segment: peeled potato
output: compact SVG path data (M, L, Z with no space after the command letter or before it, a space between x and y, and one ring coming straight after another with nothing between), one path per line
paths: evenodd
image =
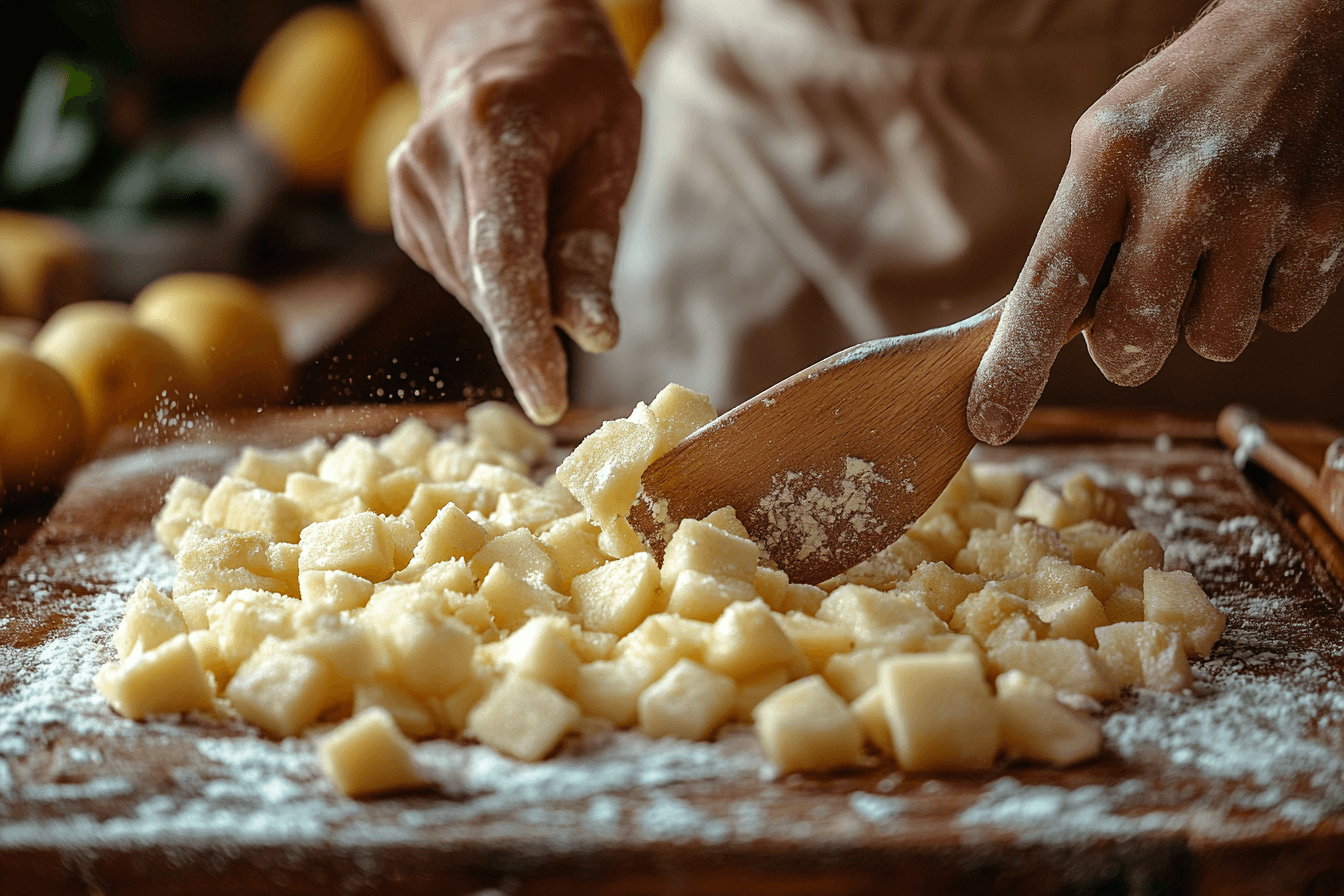
M7 344L0 344L0 430L5 434L0 440L0 469L11 496L23 498L39 494L53 485L75 464L85 445L85 423L79 399L72 387L57 370L23 350Z
M45 317L53 308L90 298L94 292L94 278L91 259L85 240L75 226L57 217L0 209L0 309L4 314L28 317Z
M239 93L238 114L241 121L284 164L296 183L311 187L339 187L345 174L350 153L364 120L378 95L393 79L392 67L367 21L356 10L320 5L296 14L271 37L254 62Z
M390 232L392 228L387 169L388 158L395 147L403 140L418 117L420 108L417 89L411 81L403 79L387 88L379 97L364 123L352 152L346 180L346 204L352 218L364 229L377 232Z
M260 290L247 281L229 274L185 273L166 276L145 287L130 308L135 322L161 336L189 363L205 403L220 406L269 403L282 399L290 373L282 351L279 330Z
M134 322L127 307L113 302L88 302L67 306L53 315L32 342L32 353L58 370L74 388L84 415L89 444L96 444L111 426L121 422L133 422L151 416L156 408L183 408L195 402L196 381L183 357L164 338Z

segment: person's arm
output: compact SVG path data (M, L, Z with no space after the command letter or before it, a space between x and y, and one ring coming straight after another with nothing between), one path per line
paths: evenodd
M1260 323L1281 331L1297 330L1317 313L1344 276L1344 0L1225 0L1159 53L1126 76L1085 114L1074 129L1070 162L974 382L968 406L969 428L981 440L998 445L1015 435L1038 398L1070 326L1084 308L1112 247L1119 244L1114 267L1087 334L1091 356L1108 379L1123 386L1143 383L1158 371L1182 334L1194 351L1211 360L1231 361L1248 345Z
M632 181L639 141L641 107L622 54L595 0L368 0L420 89L422 116L388 162L394 231L399 245L473 313L489 334L496 353L526 412L539 423L555 422L567 407L565 355L554 327L560 326L585 351L605 351L617 342L618 324L609 293L620 210Z

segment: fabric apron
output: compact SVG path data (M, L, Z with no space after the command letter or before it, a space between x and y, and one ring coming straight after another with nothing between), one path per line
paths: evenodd
M1190 24L1202 0L669 0L664 30L646 54L640 76L647 117L638 176L624 215L613 288L623 331L614 351L577 358L576 395L584 403L628 405L675 381L705 393L723 410L815 361L857 342L942 325L970 315L1006 294L1015 280L1068 159L1070 129L1082 112L1155 46ZM1126 390L1104 383L1077 340L1051 378L1069 380L1060 400L1076 403L1179 404L1186 387L1152 390ZM1210 383L1223 382L1232 365L1205 363L1183 347L1194 361L1217 369Z

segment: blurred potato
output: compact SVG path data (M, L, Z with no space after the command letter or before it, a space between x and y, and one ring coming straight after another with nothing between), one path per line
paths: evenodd
M58 371L8 340L0 342L0 429L5 435L0 441L0 471L9 496L24 499L39 495L53 486L75 465L85 446L85 424L79 399L72 387Z
M144 289L130 306L134 321L165 339L190 366L202 400L212 406L257 405L281 401L290 375L278 328L261 291L248 281L232 275L208 273L180 273L161 278Z
M403 140L418 117L420 109L418 91L411 81L404 79L388 87L378 98L362 127L352 152L345 188L347 209L352 218L360 227L373 232L391 232L392 226L389 199L387 160L394 148Z
M89 446L96 446L112 425L153 419L157 409L185 409L194 403L198 385L186 361L165 339L134 321L126 305L102 301L74 304L57 311L33 339L32 353L58 370L73 387L83 412Z
M83 237L75 226L59 218L0 209L0 314L41 319L60 306L90 299L95 292L91 259Z
M395 77L393 67L369 24L355 9L320 5L297 14L278 30L261 50L249 71L239 94L237 113L244 125L283 163L296 183L313 188L340 187L347 171L350 155L360 130L377 97Z

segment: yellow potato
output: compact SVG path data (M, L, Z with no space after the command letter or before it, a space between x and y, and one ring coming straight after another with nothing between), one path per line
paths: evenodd
M192 368L203 399L207 404L225 406L262 404L282 400L289 377L289 367L283 355L278 327L260 290L247 281L227 274L183 273L165 276L143 289L130 308L135 322L159 335L177 350Z
M346 205L352 218L362 228L376 232L392 232L388 185L387 162L392 150L404 139L419 115L420 107L416 87L409 79L402 79L382 92L364 122L352 150L345 185Z
M53 368L25 351L6 345L0 345L0 430L5 434L0 440L0 467L10 495L22 498L38 494L50 487L75 464L85 444L85 423L79 400L69 383Z
M196 382L182 356L165 339L134 322L127 307L113 302L88 302L67 306L53 315L32 342L32 353L58 370L74 388L84 415L89 444L96 445L110 427L118 423L152 419L156 409L183 409L195 401Z
M296 182L307 187L340 187L352 149L371 106L393 78L392 67L367 21L355 10L331 6L316 6L294 16L274 34L257 56L240 90L237 113L241 121L285 166Z
M84 238L77 227L55 216L39 215L0 209L0 309L4 314L38 318L43 317L54 308L91 297L95 290L91 258Z

